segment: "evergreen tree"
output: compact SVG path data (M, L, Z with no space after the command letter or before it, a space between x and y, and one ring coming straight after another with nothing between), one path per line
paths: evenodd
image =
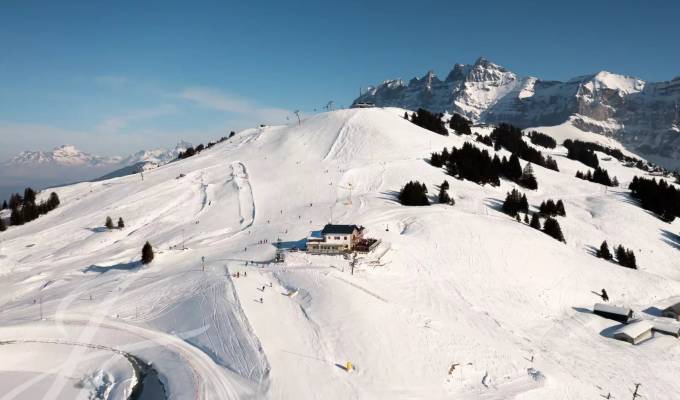
M408 112L405 111L403 118L406 120L409 120Z
M105 223L105 227L110 230L114 228L112 220L110 216L107 216L106 219Z
M2 205L1 209L4 210L8 208L8 205L6 200L4 200L2 204Z
M618 245L615 249L615 253L617 261L620 265L624 265L625 263L626 258L627 254L625 249L622 245Z
M449 184L447 180L444 180L442 184L441 183L441 188L445 189L446 190L450 189L449 188Z
M147 264L151 263L154 258L154 253L152 247L148 241L147 241L143 247L142 252L142 258L141 260L143 264Z
M525 213L524 220L525 223L528 224L529 224L530 221L529 220L528 213Z
M32 188L28 187L26 187L24 193L24 202L29 203L35 203L36 197L36 193Z
M410 181L402 188L399 194L399 200L402 205L415 206L419 206L430 205L426 195L427 193L427 189L425 185L417 181Z
M517 189L513 189L512 191L507 193L506 198L503 204L502 209L505 213L511 216L516 216L520 212L528 213L528 202L525 195L521 194Z
M521 219L519 214L517 214L516 213L515 218L517 222L521 222Z
M636 260L634 252L631 250L627 250L626 255L626 267L634 269L637 269Z
M516 181L522 176L522 168L520 164L519 159L517 155L513 153L511 155L507 166L506 177L511 180Z
M123 217L119 217L119 219L117 223L117 226L119 229L123 229L125 226L124 222L122 218Z
M464 134L469 135L472 133L470 127L471 122L464 117L457 113L454 113L449 122L449 127L453 130L458 134Z
M56 208L60 205L60 200L58 196L55 192L52 192L49 197L47 204L48 208L50 211Z
M445 126L442 120L443 115L438 113L432 113L420 107L416 112L411 115L410 121L415 124L425 129L432 131L441 135L448 135L448 131Z
M551 217L548 217L544 223L543 232L559 241L566 243L558 221Z
M445 188L443 186L439 188L441 189L440 190L438 195L438 199L439 203L444 204L449 204L451 201L451 199Z
M534 175L533 169L531 163L527 163L525 167L522 171L521 175L518 180L518 183L524 187L533 190L537 189L538 187L537 181Z
M522 195L519 206L519 211L520 211L526 214L527 213L529 212L529 206L527 198L525 194L522 194Z
M17 209L23 202L23 200L21 196L17 193L10 195L9 206L9 208L13 210Z
M3 219L1 217L0 219L0 232L2 232L6 230L7 228L5 223Z
M530 227L535 228L533 229L541 230L541 224L540 219L538 213L533 213L532 216L530 224Z
M612 259L612 255L609 249L608 245L606 241L603 241L599 249L596 253L597 258L602 258L606 260L610 260Z
M556 204L556 214L560 216L566 216L566 212L563 201L562 200L558 200Z
M549 155L546 158L544 167L555 171L559 171L559 169L556 161Z
M16 226L25 224L24 223L24 221L23 216L21 210L17 208L13 208L10 217L10 225Z

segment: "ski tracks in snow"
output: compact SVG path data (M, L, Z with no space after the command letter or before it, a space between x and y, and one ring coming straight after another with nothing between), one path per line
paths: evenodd
M243 163L236 161L230 165L234 184L238 191L239 207L241 231L242 230L246 229L252 225L254 221L256 212L253 194L246 167Z

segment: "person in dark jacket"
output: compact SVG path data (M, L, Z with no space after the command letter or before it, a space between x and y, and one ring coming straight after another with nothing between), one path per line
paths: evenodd
M607 293L605 289L603 288L601 292L601 296L603 300L603 301L608 302L609 298Z

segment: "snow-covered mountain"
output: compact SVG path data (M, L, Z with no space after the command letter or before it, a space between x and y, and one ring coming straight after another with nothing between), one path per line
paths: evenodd
M124 157L122 156L101 156L95 155L79 150L75 145L62 145L55 148L51 151L24 151L12 157L3 164L6 167L22 167L45 166L80 167L90 167L97 168L110 166L117 167L122 167L144 162L153 163L157 165L161 165L177 158L178 154L183 151L192 146L189 142L181 141L172 149L166 149L162 148L151 150L142 150Z
M177 158L179 152L185 151L191 144L181 140L174 148L170 149L141 150L127 156L103 156L93 155L80 150L72 145L61 145L50 151L23 151L1 164L0 173L0 199L7 199L11 193L23 191L25 187L30 186L38 189L86 180L117 177L152 169L165 164Z
M674 168L680 164L680 77L664 82L646 82L638 78L620 75L604 71L591 75L574 78L565 82L544 80L534 77L520 77L508 70L481 57L472 65L456 64L444 81L438 79L432 71L421 78L414 78L406 84L403 80L390 80L369 89L354 102L367 102L382 106L402 107L413 110L421 107L438 112L459 113L476 122L489 123L508 122L523 128L558 125L568 122L582 131L596 133L616 138L631 151L645 155L663 165Z
M680 221L665 222L638 206L626 188L635 175L652 175L598 153L600 165L622 183L614 189L574 177L589 167L567 158L564 146L543 150L559 164L559 172L534 165L539 189L524 191L532 212L547 199L563 200L567 216L557 216L566 244L501 212L503 199L517 184L503 179L497 187L455 179L427 162L431 152L470 144L502 157L509 153L477 142L473 135L437 135L402 119L405 109L378 108L343 110L319 114L287 126L269 126L246 130L192 157L166 164L143 174L56 188L62 205L35 221L0 232L0 392L11 398L128 398L140 375L126 356L137 357L155 369L169 399L567 399L629 398L636 382L647 399L676 400L679 392L680 340L656 331L650 340L638 346L614 339L614 332L623 325L590 312L605 287L612 305L632 307L637 318L656 323L677 324L659 311L680 301L680 271L678 261ZM365 226L365 235L382 241L373 252L348 258L286 251L284 262L275 263L276 246L289 249L329 222ZM446 179L456 205L400 206L394 195L411 179L425 183L434 202L438 186ZM629 269L593 256L602 240L634 250L639 270ZM140 265L140 252L147 240L156 252L152 264ZM109 230L103 227L107 216L124 219L125 228ZM476 133L489 134L489 128L474 127Z
M117 165L121 163L123 157L110 157L93 155L82 151L72 145L60 145L51 151L24 151L14 156L4 163L4 167L20 166L24 167L56 165L70 167L99 167L111 165Z

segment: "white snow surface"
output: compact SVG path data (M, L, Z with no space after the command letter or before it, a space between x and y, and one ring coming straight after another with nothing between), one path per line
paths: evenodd
M588 167L566 158L563 146L548 152L558 161L560 173L534 166L540 189L526 192L532 211L545 199L563 199L568 216L558 218L568 244L561 243L499 212L501 202L514 184L504 180L499 188L454 179L426 162L430 152L472 141L473 137L439 136L403 120L404 109L347 109L316 115L293 125L249 129L195 156L138 175L56 188L62 206L30 223L0 234L0 400L38 398L124 398L134 383L130 369L115 351L124 351L154 365L171 399L414 399L586 399L610 393L616 398L628 398L634 383L642 383L642 394L651 399L676 399L679 391L680 341L661 334L637 347L611 338L618 324L589 312L599 297L590 292L606 288L612 304L633 308L643 319L680 297L678 221L668 225L636 205L625 188L638 171L601 156L601 164L622 183L621 188L608 188L573 177ZM359 256L353 275L343 257L287 253L285 263L273 264L275 241L296 242L327 223L363 224L369 236L383 240L373 253ZM409 180L425 181L433 201L439 184L446 179L456 206L401 207L394 195ZM634 250L640 270L630 270L594 257L593 251L605 238L610 245L622 244ZM156 251L152 264L139 265L140 248L148 240ZM125 229L109 231L103 227L106 216L125 219ZM356 368L349 373L343 368L349 360Z

